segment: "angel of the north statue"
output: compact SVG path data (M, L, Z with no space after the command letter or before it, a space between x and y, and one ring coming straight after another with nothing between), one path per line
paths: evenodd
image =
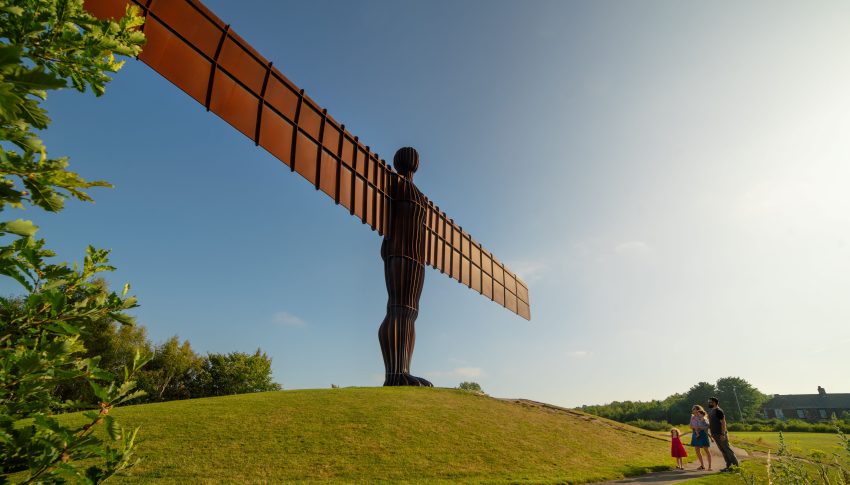
M415 339L415 326L426 265L431 266L530 321L528 286L517 277L434 204L412 182L420 161L414 148L400 148L393 158L394 170L340 124L198 0L86 0L85 7L98 18L121 18L128 3L139 7L146 20L143 29L147 40L139 59L274 156L384 238L381 249L388 295L387 311L378 333L385 366L385 386L431 386L429 381L409 374Z

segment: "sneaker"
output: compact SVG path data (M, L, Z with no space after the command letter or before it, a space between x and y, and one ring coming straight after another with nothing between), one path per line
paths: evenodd
M718 471L722 472L731 472L732 470L728 467L726 468L724 468Z

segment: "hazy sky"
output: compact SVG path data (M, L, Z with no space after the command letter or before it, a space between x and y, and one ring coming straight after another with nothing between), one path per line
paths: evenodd
M415 182L433 201L529 282L533 317L529 323L433 270L427 271L412 369L442 387L473 379L493 396L529 398L568 406L616 400L662 398L700 381L740 375L767 393L850 392L850 163L850 3L837 2L279 2L208 0L207 5L386 160L401 146L414 145L423 157ZM273 358L275 378L287 388L381 385L383 368L377 337L386 299L378 237L288 169L140 62L129 62L101 99L69 93L54 94L47 103L55 122L45 136L52 155L71 155L72 166L86 177L110 180L116 189L95 191L96 205L73 203L58 217L28 210L63 260L81 260L86 243L113 249L114 284L129 281L143 306L135 312L156 342L177 334L200 352L252 351L259 346Z

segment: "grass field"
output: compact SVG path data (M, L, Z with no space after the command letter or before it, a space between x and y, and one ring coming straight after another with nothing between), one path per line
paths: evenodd
M834 452L838 453L841 449L837 435L832 433L783 432L786 445L792 454L805 457L813 450L819 450L830 454ZM779 432L733 432L729 434L731 440L739 442L745 448L765 452L769 449L775 453L779 446Z
M607 480L671 467L668 440L655 438L651 433L578 412L553 409L527 403L505 401L456 390L400 388L349 388L274 392L123 407L113 411L124 426L141 426L138 454L144 458L131 477L120 478L116 483L262 483L306 482L527 483L577 483ZM62 419L80 419L70 414Z

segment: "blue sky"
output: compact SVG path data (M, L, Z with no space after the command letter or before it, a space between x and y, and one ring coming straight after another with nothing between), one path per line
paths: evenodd
M529 282L533 317L529 323L433 270L426 274L412 370L442 387L473 379L494 396L530 398L569 406L616 400L662 398L698 382L737 374L768 393L850 392L846 371L850 365L850 196L845 188L850 177L850 64L847 2L746 2L277 2L209 0L205 3L306 92L387 160L399 146L414 145L423 157L415 182L434 202ZM156 342L178 334L200 352L265 351L272 357L275 376L287 389L381 384L383 369L377 337L386 299L377 236L259 148L138 61L128 63L100 100L70 92L54 94L47 103L54 122L44 137L52 155L71 155L72 167L87 177L111 181L116 189L95 191L96 204L71 203L60 216L28 211L64 261L80 260L87 244L113 249L113 284L130 282L142 305L135 313Z

